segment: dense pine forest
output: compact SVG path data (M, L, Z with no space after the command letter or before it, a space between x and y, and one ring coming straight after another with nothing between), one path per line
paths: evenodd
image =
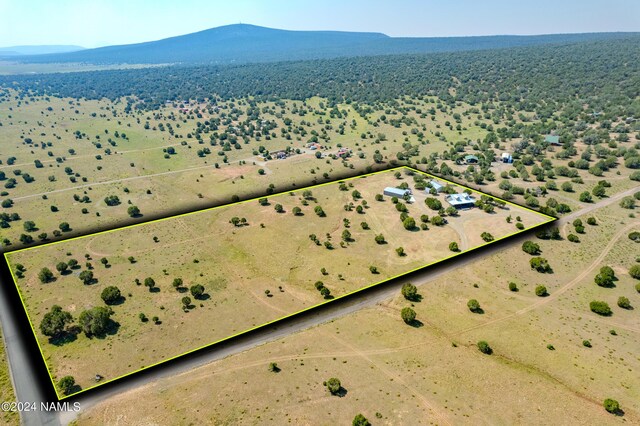
M137 69L1 77L0 86L22 89L23 97L29 94L94 99L106 98L113 100L125 97L132 107L148 110L155 109L168 100L196 99L200 100L216 98L227 100L247 96L262 100L294 99L300 100L315 96L326 98L332 105L341 102L374 104L392 101L402 97L415 98L434 94L449 105L459 100L471 104L500 101L520 111L536 112L540 118L548 117L562 105L577 109L585 104L596 113L633 116L640 112L640 67L640 35L628 35L615 40L603 40L564 44L464 52L421 55L398 55L271 63L230 66L177 66Z

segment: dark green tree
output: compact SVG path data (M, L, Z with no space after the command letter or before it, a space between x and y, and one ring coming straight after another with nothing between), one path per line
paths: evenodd
M524 242L522 246L522 250L526 253L532 255L536 255L540 254L540 248L538 244L528 240Z
M40 325L40 330L45 336L52 337L58 337L64 332L67 324L73 321L72 315L68 312L62 310L60 306L54 304L49 312L44 315Z
M108 305L113 305L118 303L121 299L121 293L119 289L115 286L109 286L104 288L101 294L102 300Z
M371 423L367 420L365 416L361 414L357 414L354 418L352 422L352 426L371 426Z
M199 284L197 284L190 287L190 291L192 295L195 299L201 299L204 294L205 289L203 285Z
M592 301L589 306L591 311L599 315L605 316L609 316L613 313L612 312L609 306L606 302L602 301Z
M479 341L477 344L478 350L484 354L485 354L489 355L493 353L493 351L489 344L485 341Z
M413 301L417 300L418 296L418 294L417 287L411 283L404 283L401 289L401 294L408 300Z
M84 270L86 271L82 271L79 275L79 279L86 285L90 284L93 282L94 278L93 272L88 270Z
M65 376L58 382L58 386L61 391L62 391L64 395L70 395L76 387L76 383L74 378L71 376Z
M54 277L54 275L51 270L45 267L41 269L42 270L38 273L38 277L41 283L47 283L51 281Z
M470 311L476 313L476 312L480 312L480 306L479 302L475 299L470 299L467 304L468 307Z
M332 395L338 395L342 387L341 384L340 380L337 378L331 378L325 382L325 384L327 388Z
M78 319L79 324L82 330L88 337L104 335L109 329L112 323L110 318L113 313L112 309L108 307L103 307L99 306L83 311L80 315Z
M613 414L618 414L620 411L620 407L618 401L613 399L607 398L606 400L605 398L603 405L606 411Z
M412 308L408 307L404 307L401 311L401 317L406 324L412 324L415 320L416 317L416 313Z

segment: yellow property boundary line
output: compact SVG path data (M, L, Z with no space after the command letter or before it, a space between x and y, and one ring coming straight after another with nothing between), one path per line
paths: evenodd
M63 240L3 253L25 312L54 389L59 400L63 400L151 368L182 357L253 331L301 314L371 288L413 273L455 257L481 248L557 220L557 218L499 198L446 179L419 170L409 166L400 166L334 181L258 197L196 211L176 215L94 233L75 237ZM454 253L441 259L388 278L320 303L226 337L178 355L174 356L100 383L69 395L61 395L55 382L45 356L35 327L27 309L14 272L8 258L13 254L29 250L33 250L70 241L133 228L185 216L203 213L230 206L254 201L264 198L272 198L289 194L295 192L362 178L383 173L389 173L400 170L407 170L425 175L432 179L443 181L453 185L467 189L475 193L495 199L512 206L532 212L548 219L546 221L501 237L494 240L467 250Z

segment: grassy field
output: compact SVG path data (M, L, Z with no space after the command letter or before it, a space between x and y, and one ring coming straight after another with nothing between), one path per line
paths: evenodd
M4 342L1 329L0 331L0 402L15 402L15 397L14 392L4 348ZM20 420L18 412L10 412L0 411L0 422L4 425L20 425Z
M459 119L464 127L461 131L451 130L445 124L455 114L464 113L465 105L423 118L408 107L402 114L394 109L381 121L382 112L371 113L366 119L348 105L340 105L341 116L330 116L323 100L315 98L304 102L260 103L257 116L248 101L220 102L210 113L206 106L187 105L187 113L180 111L180 102L168 105L157 112L125 111L125 101L84 101L51 97L46 99L21 98L9 90L0 100L0 120L3 135L0 171L6 174L3 187L9 179L17 180L14 188L2 188L1 200L11 199L14 206L1 208L0 212L19 214L20 220L8 222L8 228L0 228L3 251L23 246L19 238L21 234L29 235L38 243L40 234L46 233L45 241L57 238L60 223L67 222L71 228L62 235L79 235L100 228L126 224L150 216L161 217L175 211L186 211L228 202L233 195L245 196L250 193L263 192L271 184L277 188L286 188L293 184L300 186L326 181L324 174L334 177L341 173L356 174L374 163L372 158L377 150L383 157L380 167L387 165L406 142L420 147L420 157L446 149L447 143L443 139L480 139L487 132L465 116ZM288 148L301 152L283 160L265 161L257 154L260 145L271 151ZM240 143L226 151L218 143L211 145L209 138L213 133L229 135ZM346 161L330 157L341 147L353 149L353 156ZM307 145L315 136L324 147L322 160ZM130 203L140 208L142 217L130 218L126 211ZM109 195L119 196L121 205L107 206L103 201ZM201 141L196 139L198 125L206 122L216 128L200 132ZM24 221L34 221L38 229L25 232ZM419 129L425 133L422 142L410 129ZM274 129L260 132L266 122ZM238 128L246 129L246 134L237 137ZM210 149L210 154L197 155L204 148ZM23 178L26 173L34 179L29 183ZM168 148L176 150L165 159ZM404 117L406 122L391 123ZM425 100L423 108L432 105Z
M474 183L473 175L484 170L452 161L452 154L480 154L480 142L489 134L485 115L470 105L443 106L433 98L418 100L400 99L394 106L373 108L365 112L345 103L331 110L323 99L255 103L249 99L208 104L173 102L156 111L127 110L125 100L82 101L73 99L20 97L13 91L0 92L0 120L3 136L0 160L0 201L13 203L0 208L0 213L16 214L19 219L1 222L0 240L3 251L143 220L230 202L234 195L245 199L249 194L262 193L272 184L276 191L318 183L346 174L355 175L369 167L383 168L402 158L420 166L434 161L453 170L451 179L497 195L502 195L500 173L513 171L514 166L495 161L490 165L495 179ZM627 178L632 170L619 166L598 177L581 170L578 180L558 175L543 182L530 178L516 180L520 186L533 191L549 182L558 186L546 196L575 208L579 207L578 195L606 178L612 185L610 193L635 184ZM556 166L570 166L575 159L593 149L580 141L575 141L576 154L564 159L554 158L561 148L551 147L542 155ZM490 147L498 159L503 152L514 152L520 138L503 139ZM260 154L261 147L270 152L288 148L294 154L283 160L265 160ZM335 156L340 147L352 149L352 156L345 161ZM316 140L323 146L321 159L307 145ZM138 207L142 215L132 218L126 213L131 204ZM120 203L109 207L104 201L107 196L118 196ZM572 182L573 192L560 191L561 183ZM24 228L27 221L35 222L35 228ZM535 164L524 167L532 176ZM70 225L64 232L59 227L64 221ZM515 195L515 200L524 203L523 195ZM513 118L509 125L522 123ZM15 186L6 185L15 178Z
M0 60L0 75L16 75L25 74L48 73L57 73L72 72L91 71L121 69L130 69L162 66L164 65L144 64L129 64L107 65L99 65L79 63L56 63L42 64L26 63L4 60Z
M116 324L111 334L100 338L89 338L75 332L67 343L52 342L38 331L37 337L55 382L70 374L82 388L91 388L94 374L101 374L107 381L319 304L324 300L314 284L320 280L335 298L455 255L449 243L456 242L461 252L487 244L480 234L488 231L496 240L518 232L517 222L528 228L550 221L550 217L510 204L489 214L478 208L462 210L444 226L429 224L420 229L421 215L438 215L425 204L426 192L414 190L415 203L404 205L418 225L406 230L391 197L375 200L385 187L406 184L413 188L415 178L426 178L421 174L402 168L335 183L313 187L310 194L300 191L270 197L263 203L254 200L206 211L10 253L7 257L14 271L21 265L27 270L17 283L33 326L37 329L43 318L53 305L58 305L77 318L83 310L104 304L99 297L106 286L117 285L124 298L113 308ZM55 272L57 263L77 259L79 266L43 284L38 276L44 266ZM195 284L204 285L206 294L183 311L182 296ZM84 286L79 278L82 270L92 270L96 282ZM158 285L153 293L141 284L149 276ZM178 291L171 286L174 278L181 278L184 284ZM246 225L235 226L228 222L235 217L246 220ZM160 321L140 321L140 312L150 319L157 316ZM375 242L375 235L383 235L385 243ZM444 193L435 196L445 207ZM326 216L317 215L316 208L321 208ZM405 255L400 256L396 250L402 246Z
M543 275L527 268L529 256L517 245L420 286L421 302L409 302L400 295L382 304L210 364L181 375L163 379L108 399L80 416L78 425L153 424L283 424L347 424L360 412L374 425L415 424L637 424L640 420L640 382L636 379L640 364L640 330L636 316L640 298L627 271L637 260L637 245L626 237L631 230L640 230L640 221L615 204L580 218L595 217L598 225L587 226L580 242L536 240L555 272ZM601 266L612 266L618 279L613 288L600 288L593 281ZM400 309L411 305L425 326L418 328L408 327L400 318ZM614 313L606 318L589 311L590 300L607 300ZM322 381L336 376L345 390L342 397L330 395ZM601 406L606 397L618 400L625 414L614 417ZM616 307L617 297L626 295L637 310L627 310ZM475 343L485 339L493 349L493 355L480 354ZM483 313L469 312L467 300L478 299ZM533 293L538 284L546 285L549 295L541 298ZM507 289L510 281L517 283L518 292ZM275 373L268 370L273 361L281 370Z

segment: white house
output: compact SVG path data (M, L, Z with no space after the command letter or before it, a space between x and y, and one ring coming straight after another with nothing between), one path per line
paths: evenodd
M465 193L458 193L454 194L448 195L445 199L450 205L458 209L463 209L470 208L474 207L475 203L475 198Z

